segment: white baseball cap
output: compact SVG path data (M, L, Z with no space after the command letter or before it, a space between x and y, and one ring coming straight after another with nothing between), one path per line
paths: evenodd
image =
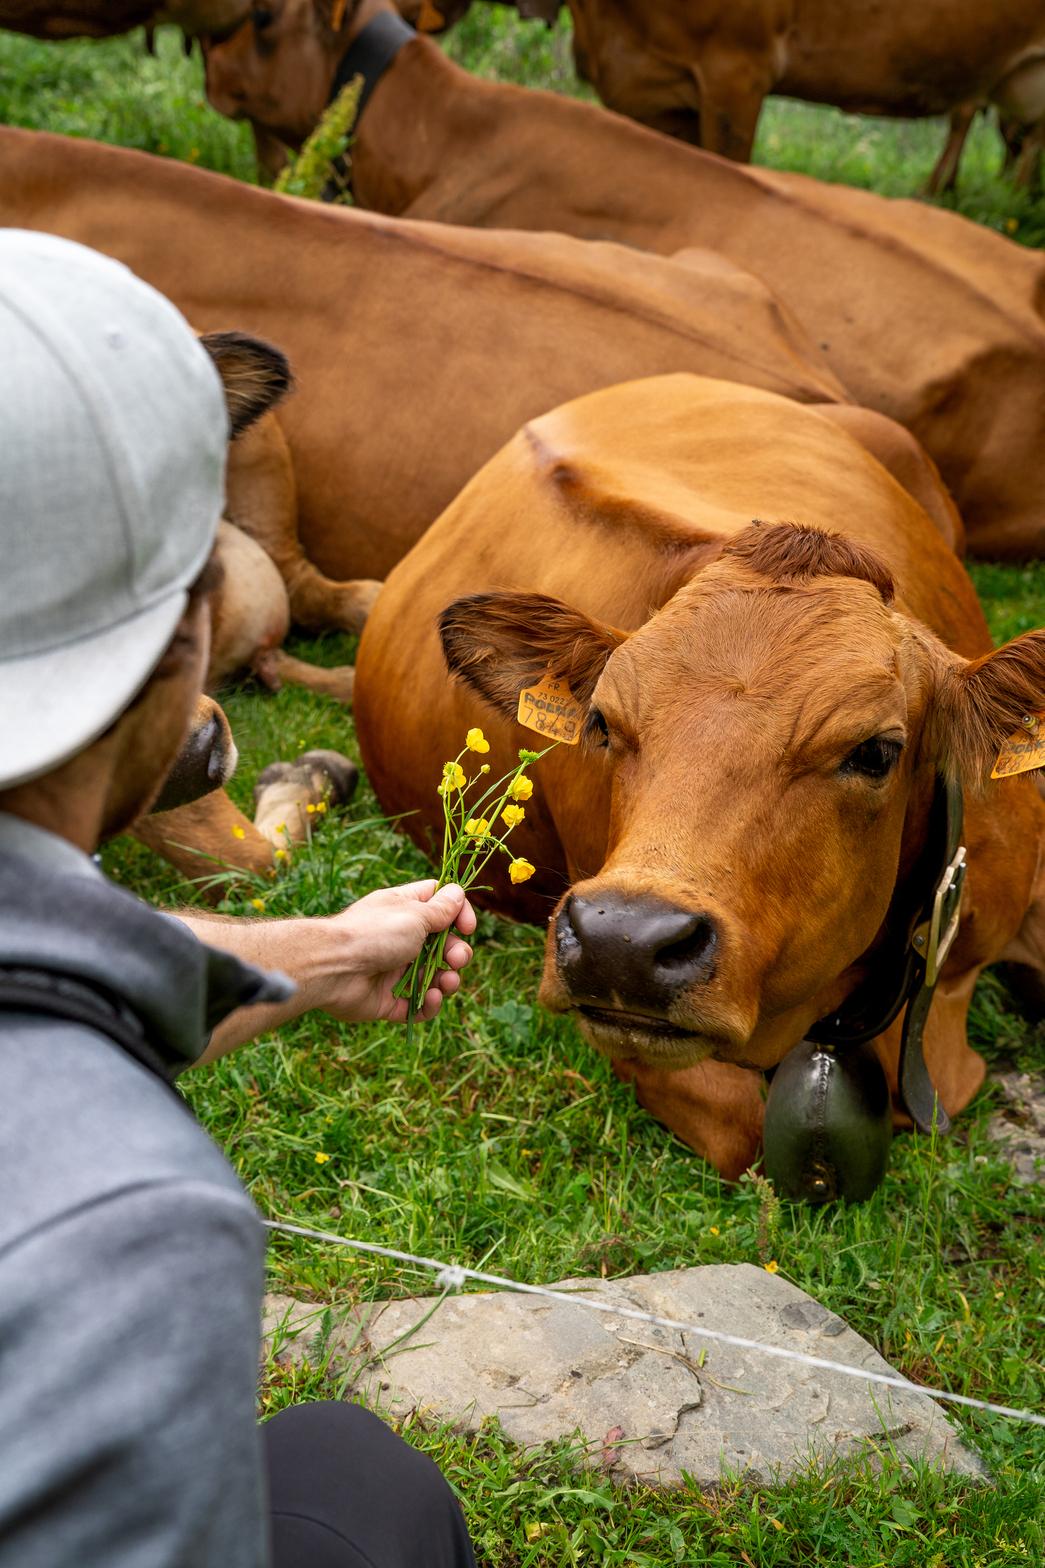
M171 303L122 265L78 244L34 232L0 230L0 789L29 781L61 764L102 734L140 690L168 646L188 601L187 590L209 559L222 509L229 424L220 376L188 324Z

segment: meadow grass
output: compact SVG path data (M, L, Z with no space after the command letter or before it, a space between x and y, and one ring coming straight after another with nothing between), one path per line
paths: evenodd
M772 1207L756 1183L727 1184L647 1115L566 1022L542 1013L533 1001L544 933L483 915L467 988L406 1050L403 1031L379 1025L347 1028L312 1015L184 1081L187 1096L267 1214L530 1279L657 1270L702 1263L767 1262L844 1317L906 1375L956 1390L1041 1407L1045 1258L1042 1189L1020 1186L986 1128L998 1092L987 1088L946 1141L900 1136L883 1187L862 1207ZM711 1495L690 1486L670 1495L617 1488L598 1472L578 1473L573 1445L521 1455L493 1429L473 1440L414 1422L408 1436L438 1459L463 1499L482 1562L502 1568L576 1564L664 1565L991 1568L1043 1561L1044 1435L997 1418L954 1417L994 1471L993 1488L894 1467L801 1475L779 1490L729 1482ZM154 60L136 38L53 47L0 34L0 120L117 141L252 179L250 134L212 114L203 100L200 68L166 32ZM756 156L767 162L904 196L918 193L942 143L941 124L872 121L776 100L764 114ZM275 882L227 885L224 909L247 917L260 896L267 916L331 913L372 888L426 873L425 860L379 811L367 785ZM256 772L274 757L321 745L357 754L350 717L334 704L290 688L275 698L243 685L224 699L244 758L232 792L248 808ZM497 7L475 7L445 45L468 68L509 80L575 92L564 24L550 33ZM372 1296L428 1291L429 1279L280 1236L270 1246L270 1286L335 1308ZM1045 208L995 177L1000 145L985 123L971 137L957 208L1030 244L1045 239ZM1045 1028L1028 1024L995 976L984 977L973 1005L972 1038L992 1063L1040 1072L1045 1058ZM1045 621L1045 565L1018 569L978 564L971 572L999 641ZM191 903L198 894L131 840L106 851L109 873L162 905ZM270 1355L261 1389L261 1410L338 1391L337 1378L319 1355L303 1368ZM297 640L296 653L333 665L352 656L347 638Z

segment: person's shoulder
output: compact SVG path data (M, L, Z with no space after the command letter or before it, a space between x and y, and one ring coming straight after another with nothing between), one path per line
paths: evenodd
M191 1183L197 1205L210 1199L224 1213L230 1205L257 1224L251 1204L224 1155L201 1128L176 1093L107 1038L88 1028L37 1017L10 1014L3 1023L3 1048L0 1052L0 1102L7 1110L4 1140L0 1141L0 1183L7 1199L0 1213L0 1250L60 1220L62 1215L100 1203L122 1192Z

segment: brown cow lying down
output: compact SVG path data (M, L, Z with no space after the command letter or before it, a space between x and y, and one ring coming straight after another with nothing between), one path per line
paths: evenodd
M513 849L538 867L534 879L515 891L498 875L491 901L501 912L551 922L541 1000L555 1011L573 1011L586 1037L636 1080L643 1103L724 1173L734 1177L755 1158L762 1120L762 1076L864 979L922 879L929 818L938 774L958 774L968 789L964 837L970 864L962 924L929 1015L925 1056L945 1108L960 1110L982 1082L984 1064L966 1042L967 1005L980 968L1000 958L1045 968L1044 801L1028 778L987 782L998 747L1027 711L1045 709L1045 632L1031 632L996 654L966 573L918 506L834 419L754 389L677 375L600 391L532 422L484 468L389 578L360 642L355 709L364 763L382 804L421 843L443 826L435 783L471 725L486 729L496 770L539 739L513 722L521 690L549 671L566 679L585 716L583 745L559 747L542 761ZM875 1044L895 1088L899 1033L894 1025ZM404 731L393 694L408 689L421 722Z
M846 401L841 385L762 283L713 256L692 267L611 245L589 245L558 235L483 233L441 225L411 224L286 198L165 160L72 138L0 128L0 222L37 228L82 241L123 260L180 306L200 330L235 324L280 345L293 366L297 387L278 412L292 458L302 545L319 571L341 578L382 578L484 462L527 419L579 393L635 377L688 368L753 383L804 401ZM359 627L373 598L372 580L337 589L312 573L299 580L300 548L291 540L284 551L262 539L286 573L294 618ZM890 447L906 447L912 471L929 472L923 455L903 432L881 419L879 435Z
M76 37L110 37L142 25L173 22L190 35L206 32L217 33L235 25L250 9L249 0L168 0L159 6L155 0L0 0L0 27L49 40L61 40Z
M887 0L869 7L866 0L729 0L591 0L568 0L574 24L574 53L579 71L609 107L659 130L736 159L749 159L762 101L769 92L834 105L852 112L908 117L948 114L960 104L995 102L1005 113L1034 122L1045 112L1045 0Z
M1019 558L1045 553L1042 495L1045 490L1045 262L1041 256L954 214L798 176L733 165L649 132L596 107L549 94L476 80L447 60L433 43L420 37L408 40L379 79L358 123L352 155L353 187L361 205L396 215L473 225L557 230L585 238L609 239L669 254L694 246L709 248L762 279L798 320L856 401L896 419L918 437L938 464L965 520L970 548L980 555ZM324 23L322 0L274 0L263 34L249 21L208 58L208 92L216 107L255 118L293 138L306 134L324 105L335 70L368 16L381 9L377 27L397 26L387 0L368 0L362 12L349 0L345 24L335 36Z

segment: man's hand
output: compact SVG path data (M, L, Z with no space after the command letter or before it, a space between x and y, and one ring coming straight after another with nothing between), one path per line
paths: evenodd
M476 916L459 885L447 885L437 892L434 878L372 893L335 916L265 921L182 912L177 917L203 941L263 968L283 970L298 988L287 1002L240 1009L216 1029L199 1063L211 1061L259 1034L312 1010L322 1010L341 1021L406 1020L407 1002L393 997L392 989L418 954L427 936L456 928L445 943L445 966L423 1000L420 1016L429 1020L439 1011L443 998L459 988L459 971L471 960L472 948L461 938L475 932Z
M383 1019L397 1022L407 1019L407 1001L393 997L393 988L419 953L426 938L455 926L458 933L472 935L477 919L461 888L451 883L437 891L434 878L372 893L323 923L337 932L343 962L320 979L325 999L316 1005L344 1022ZM424 999L420 1015L429 1020L438 1012L444 996L452 995L460 985L459 972L472 958L472 949L458 934L450 934L445 947L443 969Z

